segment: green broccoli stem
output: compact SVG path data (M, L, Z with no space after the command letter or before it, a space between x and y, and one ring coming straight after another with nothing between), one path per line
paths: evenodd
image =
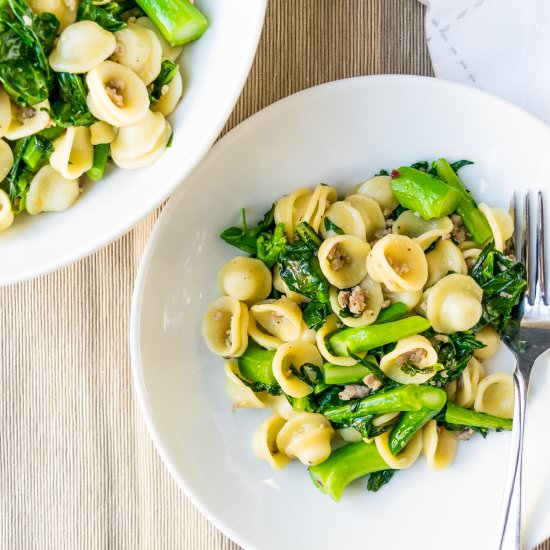
M444 390L431 386L407 384L373 394L362 399L348 404L327 409L324 414L331 422L338 423L346 422L350 419L368 415L378 415L396 412L408 412L428 410L439 412L446 403L447 398Z
M22 159L31 171L36 172L47 159L52 149L51 143L43 137L38 135L32 135L27 142L22 154Z
M260 383L266 386L277 386L278 384L273 374L272 367L272 363L275 352L271 350L264 349L255 343L251 342L243 355L238 358L239 372L247 381Z
M92 167L87 171L87 175L91 180L95 181L99 180L103 178L106 166L108 160L110 147L109 144L99 144L94 146L93 163Z
M401 339L421 333L430 328L430 323L424 318L420 316L412 316L401 320L380 324L376 324L353 328L348 328L334 334L330 337L329 342L330 347L337 355L346 356L363 352L394 342Z
M206 30L208 26L208 22L206 18L199 9L188 0L136 0L137 3L143 10L153 21L159 29L166 40L173 45L182 45L199 38Z
M330 363L327 363L323 365L324 380L326 384L347 384L357 382L361 380L371 372L370 369L360 364L352 365L354 366L341 366Z
M404 166L392 172L392 189L399 203L406 208L417 212L425 219L430 219L448 215L454 212L462 199L462 193L450 185L426 172L409 167Z
M409 309L406 304L400 302L396 302L381 310L379 314L374 323L375 324L381 324L399 320L405 316Z
M442 158L434 161L433 165L436 169L438 176L448 184L462 193L462 199L455 210L462 218L465 226L476 242L482 245L492 237L492 231L485 217L478 207L475 201L468 192L447 160Z
M503 418L475 411L461 407L449 402L445 412L445 423L468 427L501 430L511 430L513 423L512 419Z
M413 436L433 418L438 414L442 407L438 409L430 408L422 409L418 411L410 411L403 414L391 432L389 440L390 451L396 456L409 443Z
M389 468L379 453L374 443L357 442L346 445L332 452L329 458L322 463L309 468L310 475L315 485L324 493L330 495L336 502L340 499L346 486L357 478Z

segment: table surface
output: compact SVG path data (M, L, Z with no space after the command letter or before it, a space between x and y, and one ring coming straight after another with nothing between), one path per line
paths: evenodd
M50 275L0 290L0 325L2 332L0 352L0 546L19 549L70 548L234 550L238 547L211 525L179 490L158 457L144 425L132 391L128 333L132 289L144 248L161 208L119 240L86 259ZM257 56L242 94L226 126L226 131L262 108L297 91L327 81L359 75L382 73L432 74L423 31L423 7L415 0L271 0ZM537 550L550 550L549 540Z

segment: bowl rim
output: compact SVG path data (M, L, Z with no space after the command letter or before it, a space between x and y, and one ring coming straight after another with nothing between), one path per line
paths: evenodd
M153 254L158 240L167 224L171 221L172 213L176 211L180 197L184 196L190 186L186 185L180 187L163 210L157 221L144 250L137 273L132 298L129 331L131 366L134 389L142 416L154 445L164 465L179 487L201 513L226 536L244 548L254 550L260 550L243 537L215 513L211 512L198 493L191 489L167 451L156 429L152 410L147 399L147 391L142 374L142 370L139 335L140 331L142 301ZM341 79L313 86L285 97L260 110L236 126L216 143L194 170L200 169L215 161L218 151L230 145L249 129L269 116L274 112L326 92L332 92L341 87L352 86L357 82L420 82L442 89L455 89L463 93L481 97L512 110L539 126L546 132L550 132L550 126L529 112L507 100L485 91L462 83L426 76L391 74L359 76ZM540 540L537 544L544 542Z

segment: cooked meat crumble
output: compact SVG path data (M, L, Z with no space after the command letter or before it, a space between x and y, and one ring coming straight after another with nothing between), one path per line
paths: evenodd
M346 401L357 398L361 398L365 397L373 391L371 389L365 386L356 384L351 384L345 386L343 390L338 394L339 399Z
M359 286L355 286L350 290L341 290L338 294L338 303L341 308L348 308L351 313L356 314L362 314L366 309L368 293Z
M125 87L124 81L120 79L113 79L108 81L105 87L106 92L111 101L118 107L120 108L124 106L124 99L122 93Z
M327 256L327 260L329 261L330 265L333 270L337 271L341 269L350 262L350 258L337 243L329 252Z

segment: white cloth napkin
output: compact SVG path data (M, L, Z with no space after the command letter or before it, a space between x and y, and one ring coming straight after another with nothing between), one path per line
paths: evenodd
M537 116L550 124L550 9L550 0L420 0L428 6L425 23L428 43L435 75L444 79L452 80L478 87L507 99Z

